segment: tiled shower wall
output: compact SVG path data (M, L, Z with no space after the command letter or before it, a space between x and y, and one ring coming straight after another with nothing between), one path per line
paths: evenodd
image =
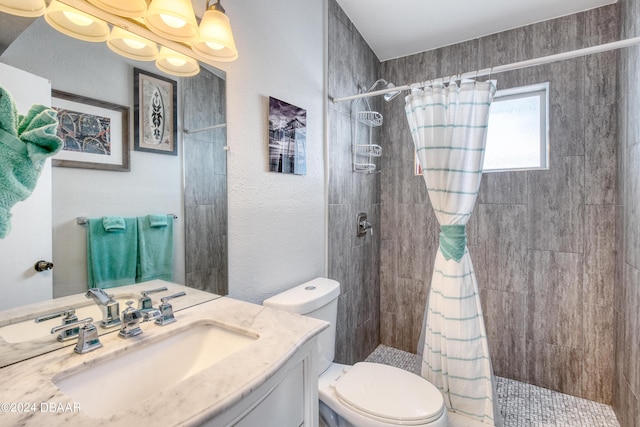
M477 275L495 374L605 403L611 403L614 353L613 347L615 247L617 110L616 105L616 51L495 75L499 89L543 82L550 82L550 170L484 174L475 210L468 227L469 248ZM382 108L385 119L382 138L384 149L381 182L381 343L415 353L440 230L427 197L424 181L413 174L414 153L401 96ZM563 52L617 40L617 5L613 5L386 62L381 64L381 75L400 85Z
M618 152L618 204L616 212L616 246L618 253L616 265L616 281L614 310L616 335L615 344L615 361L616 371L614 377L613 406L622 427L640 427L640 208L640 129L638 117L640 116L640 45L630 48L621 50L618 60L618 131L619 135ZM640 36L640 0L618 0L620 14L620 39Z
M351 150L353 126L350 102L335 104L328 100L329 192L329 277L340 282L342 291L338 301L338 313L335 361L350 364L363 360L379 345L379 301L380 281L379 277L380 253L379 249L380 233L380 174L362 174L352 172L352 161ZM334 0L329 0L329 41L328 90L330 98L357 94L359 87L368 88L378 79L379 61L344 13ZM357 130L359 142L370 143L379 144L380 128L371 129L359 123ZM369 234L363 237L356 237L356 215L361 212L368 214L368 219L373 225L373 235ZM372 100L371 109L380 111L380 100ZM364 110L364 104L360 103L356 107Z
M228 294L227 231L227 199L226 176L226 128L219 128L183 136L185 191L185 269L187 286L222 295ZM226 123L226 89L225 80L205 69L201 69L199 75L182 80L183 95L184 127L188 131Z

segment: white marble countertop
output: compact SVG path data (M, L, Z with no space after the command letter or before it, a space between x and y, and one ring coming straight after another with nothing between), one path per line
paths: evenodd
M63 297L26 305L11 309L0 311L0 367L4 366L60 348L75 345L77 339L61 342L57 341L56 336L49 334L40 338L23 342L7 342L1 335L2 327L8 325L26 321L33 322L36 317L42 316L67 309L97 305L83 293ZM149 294L155 308L160 304L160 298L184 291L187 295L171 300L174 311L178 312L182 309L221 297L217 295L162 280L153 280L104 290L109 294L114 294L116 299L124 299L133 300L137 305L137 301L143 291L166 287L167 291ZM98 333L102 335L119 329L103 329L98 326ZM49 327L61 324L61 318L48 321ZM93 319L96 325L101 320L99 316ZM127 306L120 305L121 313Z
M326 322L224 297L176 313L177 322L162 327L149 322L141 325L144 331L141 335L128 339L119 338L115 333L101 336L102 348L83 355L74 353L72 346L61 349L18 363L0 369L0 425L7 426L119 426L144 425L146 420L153 424L165 426L199 425L203 421L228 409L275 374L299 348L328 326ZM259 336L257 340L223 360L174 386L164 390L149 390L145 399L106 418L95 418L83 413L81 408L53 384L52 379L57 373L82 369L117 356L131 346L159 340L193 323L210 322ZM58 408L55 412L41 409Z

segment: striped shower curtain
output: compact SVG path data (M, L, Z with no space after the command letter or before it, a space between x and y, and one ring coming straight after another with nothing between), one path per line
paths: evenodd
M430 200L440 225L440 239L433 272L423 328L422 375L442 391L446 405L451 411L468 416L491 425L501 425L490 359L477 282L466 243L466 226L474 207L481 180L489 110L495 90L495 82L462 81L459 86L454 82L412 87L412 92L406 99L405 110Z

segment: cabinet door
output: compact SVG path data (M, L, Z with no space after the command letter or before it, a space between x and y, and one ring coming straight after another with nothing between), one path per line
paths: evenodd
M28 199L15 205L12 209L11 231L4 239L0 239L0 310L40 301L52 298L52 271L36 272L34 266L39 260L52 261L52 180L51 161L48 160L36 187ZM0 84L12 94L19 113L26 114L31 105L36 104L51 105L51 86L48 80L7 65L0 63Z
M299 363L292 371L263 401L241 420L233 426L237 427L297 427L302 425L304 421L304 403L303 364Z

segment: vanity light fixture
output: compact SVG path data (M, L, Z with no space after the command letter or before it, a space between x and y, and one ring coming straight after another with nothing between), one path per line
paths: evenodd
M183 77L188 77L193 76L199 73L200 69L198 62L194 59L166 47L162 45L156 63L156 67L167 74Z
M211 4L212 0L207 0L207 8L200 23L198 39L192 44L191 48L196 54L205 58L219 61L228 62L236 60L238 55L229 19L226 14L224 9L220 3L220 0L216 0L216 4Z
M200 71L198 60L216 67L216 62L228 62L236 60L238 55L229 19L219 0L206 0L206 9L199 25L190 0L0 0L0 11L22 16L35 17L44 14L49 25L66 35L82 40L92 42L106 41L109 48L115 52L130 59L145 61L156 60L156 66L163 72L178 76L194 76ZM111 32L108 23L113 26Z
M104 10L117 15L130 18L141 18L146 14L149 1L147 0L86 0L90 3Z
M113 26L107 45L111 50L120 55L134 60L143 61L152 61L157 59L159 51L157 45L149 40L116 26Z
M145 16L145 23L149 30L162 37L179 42L192 42L198 38L198 28L194 11L190 0L153 0L150 5Z
M41 16L45 13L46 5L44 0L0 0L0 12L4 12L10 14L25 17L37 17Z
M109 37L110 32L107 23L56 0L52 0L45 14L45 19L52 27L66 35L85 41L92 42L101 42L106 41Z

